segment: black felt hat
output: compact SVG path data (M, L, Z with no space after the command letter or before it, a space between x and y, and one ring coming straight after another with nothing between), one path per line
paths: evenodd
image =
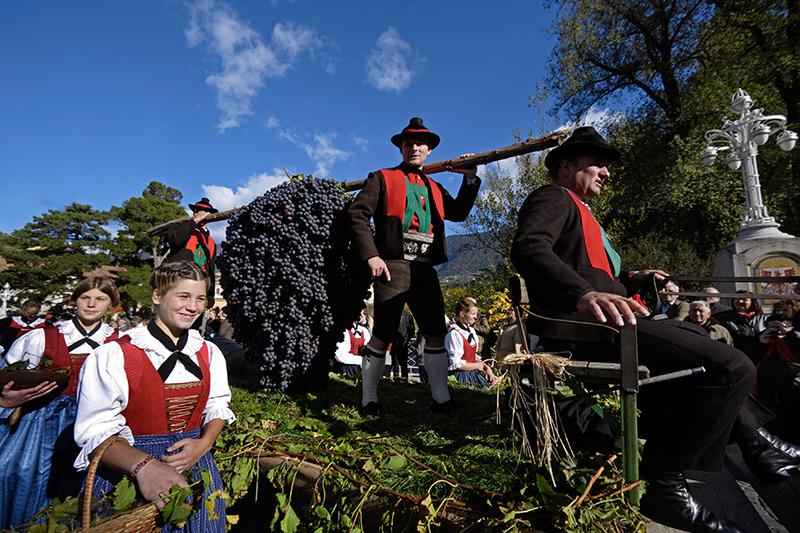
M218 212L218 210L214 208L207 197L203 197L200 201L194 204L189 204L189 208L194 212L201 211L206 211L213 214Z
M592 126L583 126L575 129L570 136L560 145L553 149L546 155L544 163L548 170L552 173L557 172L560 162L564 159L572 156L578 153L584 152L595 153L599 152L608 157L609 162L617 161L621 157L621 153L607 142Z
M391 141L396 147L401 147L403 139L410 138L423 140L429 147L432 150L438 146L440 142L440 137L436 134L425 127L422 117L412 117L406 127L399 133L392 136Z

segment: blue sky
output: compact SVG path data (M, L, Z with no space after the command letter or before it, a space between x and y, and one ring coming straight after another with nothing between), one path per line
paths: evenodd
M0 2L0 181L4 185L0 231L18 229L38 214L74 202L89 203L103 210L141 192L150 180L157 180L181 190L187 203L208 195L221 210L246 202L285 176L282 169L344 180L360 179L373 169L395 164L400 158L388 138L401 129L412 115L420 115L444 140L428 161L439 160L511 144L514 132L543 134L559 126L559 121L528 105L536 84L543 78L553 41L547 32L552 16L538 1L476 2L451 1L419 2L276 0L229 2L136 1ZM460 175L438 175L446 187L456 189Z

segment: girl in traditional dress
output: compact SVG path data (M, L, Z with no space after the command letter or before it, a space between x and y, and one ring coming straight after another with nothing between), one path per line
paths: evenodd
M473 326L477 319L478 309L473 298L464 298L456 304L454 321L450 326L444 343L449 356L449 371L454 373L458 382L478 388L488 388L496 379L492 369L482 361L477 353L478 343L477 334Z
M344 332L343 339L337 345L335 355L335 360L338 364L338 369L342 374L353 377L359 376L361 372L361 366L362 360L361 351L363 346L368 343L371 337L370 330L365 326L366 320L364 311L362 309L359 319L353 322L353 325Z
M197 330L189 329L204 309L209 280L205 273L192 262L164 263L154 271L150 279L155 318L146 325L129 330L124 336L95 350L86 361L82 372L75 429L75 440L82 450L74 465L80 469L88 468L91 453L107 438L117 436L123 438L105 450L94 488L96 497L106 494L123 473L131 475L143 497L162 508L172 485L188 485L180 473L195 466L211 472L212 486L206 488L205 496L223 486L210 450L225 424L236 419L229 407L231 396L224 356L214 344L205 342ZM217 499L215 511L219 519L211 520L204 503L187 523L184 532L225 531L225 505L223 499ZM200 471L192 470L193 480L199 479ZM173 531L170 526L161 531Z
M39 508L48 504L51 498L78 494L82 477L71 467L77 453L73 439L73 425L77 411L76 386L82 364L90 351L110 339L116 338L116 330L103 322L103 317L111 307L118 303L118 290L110 279L102 277L91 277L80 282L72 293L71 299L76 308L76 316L72 319L32 330L16 340L10 347L3 364L8 365L26 360L29 367L70 368L69 383L60 395L54 396L55 382L46 382L36 387L19 391L11 391L12 382L2 390L0 419L0 528L25 525ZM15 407L22 407L23 413L17 426L12 428L8 421Z

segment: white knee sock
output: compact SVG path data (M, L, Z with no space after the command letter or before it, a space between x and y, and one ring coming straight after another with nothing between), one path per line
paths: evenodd
M449 362L448 355L444 347L430 347L426 346L424 350L424 364L429 380L433 399L438 403L444 403L450 400L450 396L447 383Z
M378 402L378 397L377 391L379 381L384 370L385 360L385 352L378 351L367 344L362 357L362 407L371 402Z

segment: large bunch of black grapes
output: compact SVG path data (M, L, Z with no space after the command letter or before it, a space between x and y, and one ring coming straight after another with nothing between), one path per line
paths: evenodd
M221 281L237 340L248 349L249 356L258 362L260 382L266 388L279 391L310 390L326 379L337 343L348 326L358 315L368 294L368 279L365 267L357 262L352 251L351 232L347 217L348 199L340 184L334 181L296 175L287 182L271 189L237 212L230 220L220 261Z

